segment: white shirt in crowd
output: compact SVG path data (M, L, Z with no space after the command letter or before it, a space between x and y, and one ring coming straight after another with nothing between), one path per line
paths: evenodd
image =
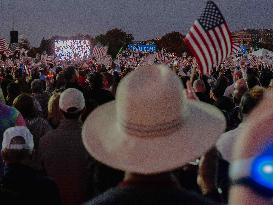
M216 147L217 149L221 154L224 160L228 161L230 163L232 160L232 156L234 144L235 143L237 138L241 133L242 129L244 128L245 124L243 121L236 129L228 131L229 132L224 133L221 135L216 143Z

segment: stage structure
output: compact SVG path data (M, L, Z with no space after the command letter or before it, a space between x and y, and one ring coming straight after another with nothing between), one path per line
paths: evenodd
M54 41L54 49L55 57L61 60L81 60L89 58L91 55L91 44L89 39L85 39L79 38L81 39L70 38L72 39L66 38L55 38Z

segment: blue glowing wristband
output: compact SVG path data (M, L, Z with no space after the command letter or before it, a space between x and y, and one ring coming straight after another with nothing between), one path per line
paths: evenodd
M271 155L263 155L255 157L254 157L247 159L242 160L238 160L232 163L230 168L230 172L229 174L232 181L232 185L243 185L248 187L260 195L271 198L273 197L273 156Z
M250 178L248 177L244 178L242 178L235 180L233 180L231 185L233 186L236 185L240 185L245 186L249 188L258 194L264 197L269 198L273 198L273 190L271 189L269 189L259 184Z

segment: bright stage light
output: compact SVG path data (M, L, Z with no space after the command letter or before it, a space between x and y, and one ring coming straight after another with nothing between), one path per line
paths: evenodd
M55 40L54 44L55 56L61 60L81 59L87 58L90 57L91 53L91 48L90 41L88 40Z

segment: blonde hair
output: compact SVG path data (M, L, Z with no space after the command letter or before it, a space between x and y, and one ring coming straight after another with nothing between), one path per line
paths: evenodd
M53 127L56 128L59 124L61 120L63 117L61 112L59 108L59 103L60 95L61 93L59 92L55 92L50 98L48 104L48 120Z
M250 96L256 100L261 100L263 97L265 90L263 87L259 86L254 86L249 92Z

